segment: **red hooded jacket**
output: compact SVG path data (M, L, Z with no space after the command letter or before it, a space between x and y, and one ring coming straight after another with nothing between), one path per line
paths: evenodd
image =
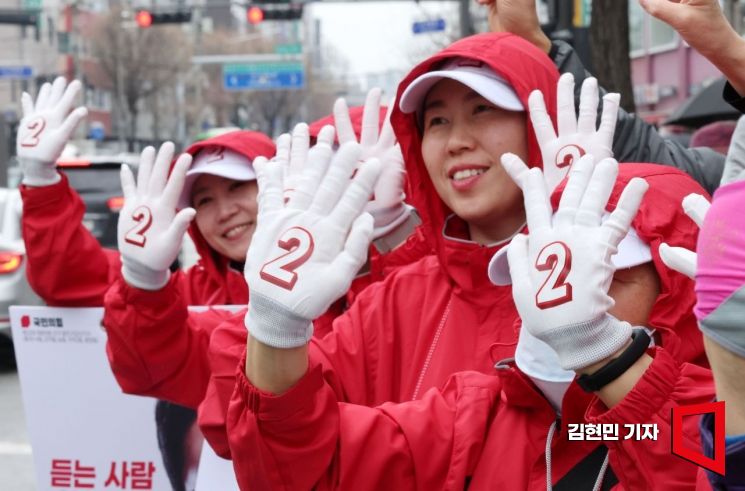
M623 164L607 210L613 211L622 190L632 177L643 177L651 184L632 226L650 247L661 288L647 326L656 330L656 342L665 348L650 350L655 360L631 392L611 410L573 383L565 395L560 421L549 402L509 358L494 369L457 373L441 391L431 390L420 401L404 404L385 404L377 408L340 403L317 363L289 392L277 397L257 391L246 378L241 367L236 373L239 384L228 409L227 432L234 464L242 489L345 489L518 489L546 489L546 459L551 460L553 485L558 489L590 489L597 478L606 451L602 441L569 441L567 428L571 424L595 424L618 425L618 441L608 441L610 471L605 474L603 489L610 489L614 483L621 483L616 489L692 489L696 486L697 466L671 454L671 407L708 402L715 395L709 370L679 361L699 358L703 354L702 341L692 310L695 301L692 280L666 268L660 261L659 248L662 241L693 246L698 229L681 211L681 198L691 192L704 192L691 178L677 170L650 164ZM623 439L631 431L625 424L655 424L659 432L654 440ZM698 445L697 418L687 418L683 433L688 446ZM548 457L545 450L550 427L557 422ZM563 186L553 195L556 206Z
M66 176L62 173L62 180L55 185L36 188L21 185L23 204L22 231L28 256L27 273L29 282L36 293L49 305L71 307L102 306L105 293L120 272L121 263L118 251L104 249L82 224L85 206L78 194L69 185ZM201 258L197 265L185 272L179 271L173 274L173 282L179 285L188 304L194 305L246 304L248 293L242 272L229 268L228 260L212 250L203 238L196 225L192 222L189 233ZM217 145L228 147L252 160L258 156L273 157L275 152L274 142L261 133L250 131L234 131L197 143L186 150L193 155L206 146Z

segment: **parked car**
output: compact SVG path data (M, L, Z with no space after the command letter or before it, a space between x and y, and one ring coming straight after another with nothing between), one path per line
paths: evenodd
M10 330L9 307L13 305L39 305L44 304L30 287L26 278L26 265L25 246L21 236L21 220L22 204L19 189L0 188L0 335L10 338Z

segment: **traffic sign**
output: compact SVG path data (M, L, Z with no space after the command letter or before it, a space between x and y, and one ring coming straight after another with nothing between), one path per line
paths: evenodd
M262 63L230 64L223 65L223 85L226 90L255 90L302 89L304 85L304 69L301 63L292 62Z
M16 66L0 66L0 79L29 79L33 77L33 70L31 66L23 65Z
M445 30L446 23L444 19L440 18L431 20L415 22L413 23L412 28L414 34L419 34L429 32L436 32Z

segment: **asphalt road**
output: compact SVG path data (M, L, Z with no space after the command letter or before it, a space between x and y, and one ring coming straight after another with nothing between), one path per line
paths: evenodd
M0 364L0 488L9 491L36 491L36 485L31 452L24 414L18 375L14 368L7 366L7 354L3 353L4 362Z

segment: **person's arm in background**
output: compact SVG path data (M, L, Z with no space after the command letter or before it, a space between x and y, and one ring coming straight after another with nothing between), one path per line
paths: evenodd
M620 109L614 137L613 156L620 162L647 162L673 166L687 172L711 194L716 189L721 178L724 161L724 157L711 149L690 149L660 136L655 128L638 117ZM492 32L511 32L529 41L548 54L561 73L573 73L575 80L575 100L580 101L579 93L583 80L591 75L586 70L579 57L570 45L562 41L551 41L541 29L536 12L535 0L476 0L488 8L489 27ZM607 93L601 86L600 91L601 99Z
M22 230L28 262L26 268L30 285L47 304L59 306L89 306L102 305L104 294L120 266L118 254L114 251L105 250L82 224L85 207L81 199L70 186L65 176L57 172L55 164L75 128L88 112L84 107L73 108L75 100L81 89L80 82L74 81L67 85L64 78L60 77L51 84L43 84L35 102L27 92L22 95L23 117L17 134L17 153L23 176L20 192L23 201Z
M728 80L730 87L725 88L724 98L741 112L745 112L745 52L745 41L732 27L722 11L719 0L696 0L684 2L667 0L639 0L640 5L651 15L673 27L687 43L710 61Z

